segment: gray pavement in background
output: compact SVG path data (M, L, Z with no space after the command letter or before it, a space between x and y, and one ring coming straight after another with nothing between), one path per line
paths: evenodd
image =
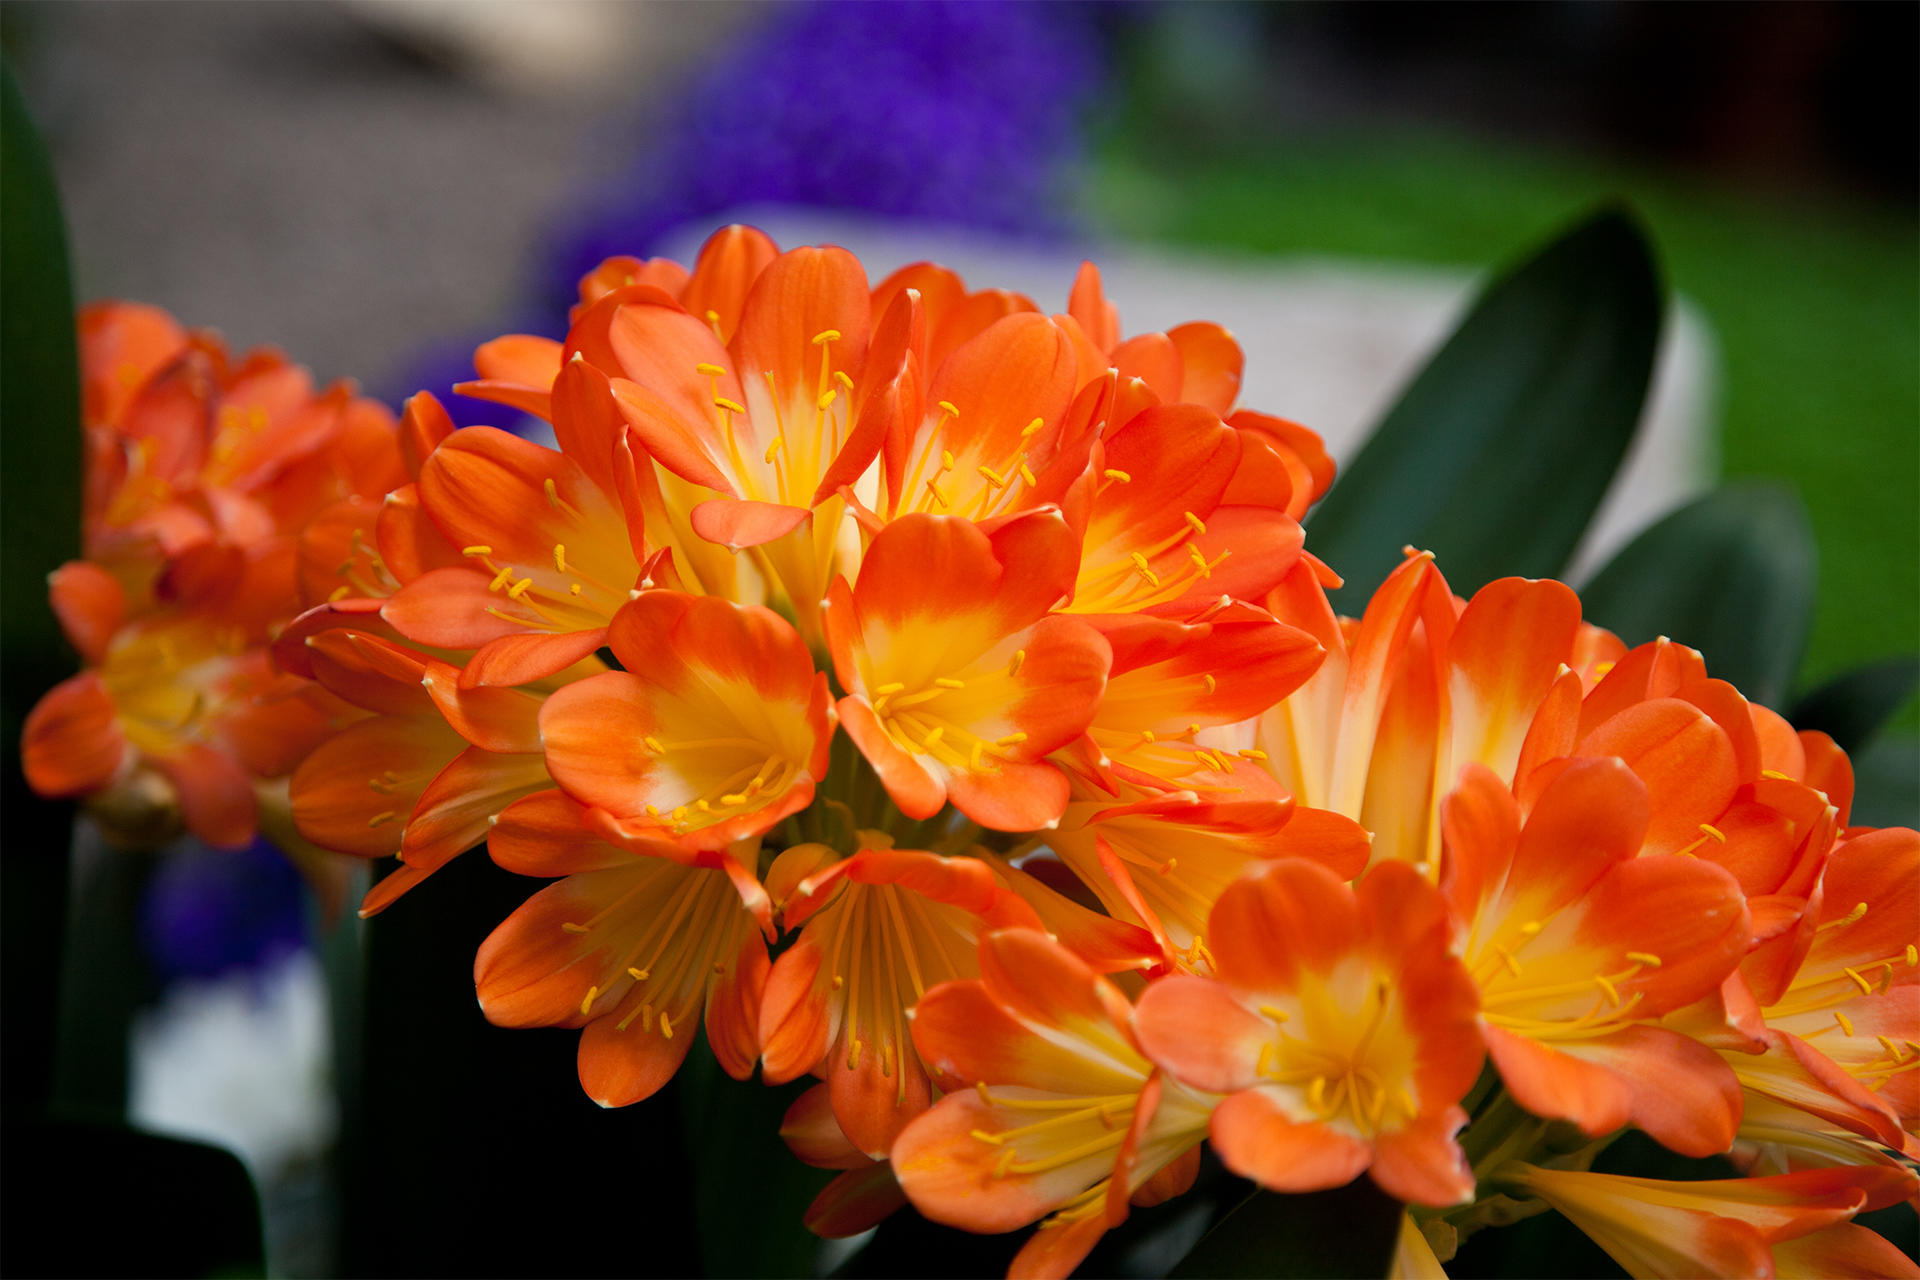
M529 245L557 213L630 156L647 93L670 91L675 67L752 10L738 5L551 5L551 21L604 27L594 59L557 47L507 71L470 48L466 57L395 35L403 20L490 17L522 21L541 6L202 2L7 2L7 55L50 146L66 206L78 297L122 296L162 304L190 324L216 327L238 346L274 342L323 378L352 375L373 386L389 376L422 341L495 322L527 273ZM511 28L489 38L514 44Z

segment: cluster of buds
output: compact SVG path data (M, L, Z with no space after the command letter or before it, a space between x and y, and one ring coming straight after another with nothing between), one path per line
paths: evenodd
M507 871L551 880L495 929L475 958L480 1007L498 1025L578 1027L580 1085L603 1106L634 1104L669 1081L698 1036L734 1078L816 1079L782 1129L799 1158L841 1171L808 1216L822 1234L857 1233L908 1201L931 1219L985 1233L1039 1225L1014 1271L1064 1276L1128 1210L1185 1192L1208 1140L1227 1168L1278 1192L1335 1188L1364 1173L1407 1208L1401 1266L1431 1274L1465 1233L1534 1209L1558 1208L1638 1275L1912 1267L1851 1216L1914 1194L1920 1095L1920 834L1849 827L1852 777L1845 754L1708 676L1699 653L1664 640L1628 650L1559 582L1504 579L1460 600L1427 555L1411 551L1356 621L1332 612L1336 574L1304 549L1300 519L1333 478L1317 436L1237 404L1243 353L1226 330L1203 322L1126 338L1089 265L1060 315L922 263L874 284L842 249L789 250L738 226L709 240L694 267L614 258L583 279L564 342L514 335L481 346L466 392L550 423L555 447L452 419L425 393L383 435L379 484L337 479L326 515L271 508L261 545L292 559L306 612L286 615L257 671L319 710L273 712L300 837L341 854L398 859L361 907L377 912L477 845ZM1751 1177L1669 1185L1589 1172L1595 1153L1628 1125L1689 1156L1733 1152ZM61 730L126 712L98 635L69 626L96 662L40 725L64 791L94 786ZM197 543L229 569L168 568L153 609L217 617L193 584L241 583L258 554L216 521ZM251 742L196 701L196 732ZM295 456L276 448L274 478L301 474ZM174 758L125 731L157 769Z

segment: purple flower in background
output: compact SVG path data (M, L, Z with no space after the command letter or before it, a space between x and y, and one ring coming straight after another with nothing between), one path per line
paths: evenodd
M848 3L826 0L788 6L703 62L684 86L670 91L631 163L603 188L572 201L576 214L555 232L539 261L535 326L517 330L557 336L578 279L609 255L656 253L668 231L753 203L853 210L1027 237L1052 237L1074 230L1070 194L1086 116L1105 77L1104 7L991 0L922 0L910 3ZM471 375L470 350L506 327L423 354L402 394L423 386L437 393ZM457 423L507 423L514 411L463 400L449 406Z
M239 851L213 850L196 844L158 861L140 904L140 940L157 979L163 983L182 978L210 978L240 968L257 968L304 944L308 934L306 896L300 874L287 859L263 840Z

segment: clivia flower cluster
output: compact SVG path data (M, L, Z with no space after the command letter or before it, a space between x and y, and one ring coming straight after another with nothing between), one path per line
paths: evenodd
M1311 431L1237 405L1243 353L1217 324L1126 336L1088 266L1060 315L922 263L874 284L842 249L788 250L741 226L709 240L695 265L613 258L584 278L565 342L511 335L481 346L466 392L545 419L557 447L454 422L431 395L415 396L397 427L348 399L250 400L198 344L161 353L161 318L127 308L92 314L89 414L102 441L89 556L55 580L55 603L92 668L43 702L28 730L28 770L42 791L95 792L157 769L197 832L239 828L242 787L209 796L200 779L284 774L300 837L341 854L398 859L361 908L382 911L466 849L547 884L492 932L474 962L481 1009L498 1025L578 1027L580 1085L603 1106L634 1104L670 1080L699 1035L735 1078L816 1079L782 1129L799 1158L843 1171L808 1215L823 1235L859 1232L902 1204L972 1232L1038 1227L1013 1270L1065 1276L1129 1210L1187 1190L1206 1141L1229 1169L1280 1193L1339 1187L1364 1173L1407 1208L1398 1266L1431 1275L1473 1229L1551 1206L1637 1275L1915 1272L1853 1215L1915 1195L1920 1113L1920 833L1852 827L1846 755L1711 677L1700 654L1665 639L1628 650L1555 581L1498 580L1462 601L1427 554L1411 551L1355 621L1330 609L1336 574L1304 549L1300 520L1334 471ZM1629 1125L1687 1156L1732 1152L1748 1177L1676 1184L1589 1172L1598 1149ZM133 579L113 559L135 537L161 573ZM254 565L285 565L293 585L251 586ZM211 651L146 636L207 630Z

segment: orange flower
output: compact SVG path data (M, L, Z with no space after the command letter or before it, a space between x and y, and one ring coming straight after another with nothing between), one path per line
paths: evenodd
M1032 909L999 882L987 862L889 848L885 837L862 833L863 850L839 861L825 845L798 845L783 852L768 875L769 892L785 902L785 927L804 929L773 966L760 1015L766 1081L777 1084L817 1070L830 1086L833 1113L853 1146L875 1158L883 1157L902 1127L932 1100L928 1074L906 1033L907 1010L942 980L976 975L974 940L983 931L1005 926L1039 926Z
M1713 992L1733 970L1749 941L1746 903L1732 875L1708 862L1665 855L1639 856L1647 825L1646 786L1617 759L1573 760L1544 787L1523 823L1512 793L1485 766L1471 765L1443 808L1444 848L1440 885L1453 914L1457 949L1479 987L1488 1050L1513 1098L1534 1114L1570 1119L1597 1138L1631 1121L1674 1150L1695 1156L1723 1152L1733 1141L1741 1107L1737 1082L1712 1050L1677 1031L1651 1026L1650 1021Z
M692 865L628 852L593 837L583 821L580 808L549 790L523 799L500 814L489 843L494 860L517 874L566 877L535 894L487 937L475 959L475 989L484 1015L498 1025L583 1027L577 1064L582 1088L602 1107L626 1106L652 1095L674 1075L692 1044L694 1020L703 1014L708 1042L723 1069L739 1080L749 1077L759 1052L758 1013L768 969L763 916L742 897L737 884L751 881L751 871Z
M588 677L553 693L540 713L540 734L548 765L561 788L588 808L603 835L621 842L652 841L711 851L763 832L812 801L816 783L826 774L831 717L826 676L816 671L799 633L769 610L667 591L650 591L619 611L609 631L610 647L626 669Z
M1788 1250L1789 1265L1815 1263L1811 1275L1861 1274L1842 1267L1827 1269L1817 1264L1820 1252L1814 1240L1868 1207L1882 1207L1914 1193L1917 1183L1910 1170L1876 1167L1813 1170L1764 1178L1676 1182L1537 1167L1514 1162L1497 1171L1495 1178L1513 1191L1540 1198L1563 1213L1634 1276L1651 1278L1681 1275L1740 1277L1775 1275L1779 1246L1805 1240L1802 1249ZM1856 1236L1825 1237L1829 1264L1848 1256L1900 1256L1897 1251L1861 1250ZM1886 1274L1915 1274L1910 1266Z
M1276 1191L1306 1191L1339 1186L1366 1170L1389 1195L1412 1203L1445 1206L1471 1198L1475 1183L1452 1136L1467 1120L1458 1104L1480 1071L1476 992L1463 966L1446 952L1445 907L1437 892L1408 867L1378 866L1354 890L1321 865L1290 858L1230 885L1211 912L1209 935L1216 980L1176 974L1150 986L1135 1012L1134 1029L1147 1056L1192 1088L1228 1095L1213 1113L1210 1134L1226 1166Z
M979 941L979 979L948 982L930 990L914 1009L913 1034L922 1058L933 1066L949 1095L905 1128L893 1145L893 1167L907 1197L930 1219L974 1231L1008 1231L1046 1219L1011 1267L1012 1276L1067 1276L1106 1231L1126 1218L1128 1202L1154 1204L1188 1189L1198 1169L1198 1146L1216 1100L1163 1077L1139 1050L1130 1027L1133 1011L1118 990L1058 944L1031 930L1012 929L984 935Z
M828 598L827 633L836 672L847 693L838 704L842 722L902 812L915 819L933 816L947 799L976 823L999 830L1030 830L1055 822L1067 802L1068 778L1043 757L1077 738L1088 727L1104 688L1110 650L1103 636L1081 621L1049 613L1070 587L1077 542L1056 513L1043 510L1002 524L990 534L957 517L908 516L876 536L852 588L838 579Z

